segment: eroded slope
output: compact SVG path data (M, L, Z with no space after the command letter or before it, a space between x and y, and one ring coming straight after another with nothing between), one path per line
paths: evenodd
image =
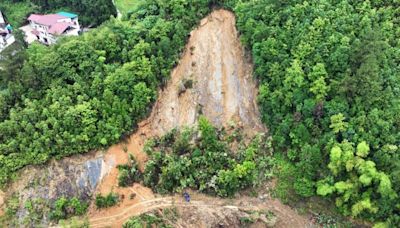
M62 196L85 198L92 197L97 193L107 194L111 191L119 193L123 198L117 206L103 210L97 210L93 204L89 210L89 217L92 227L120 227L129 217L160 208L175 206L183 212L190 207L190 214L183 214L178 226L212 227L221 223L231 226L236 224L228 221L238 221L238 210L249 208L269 210L277 214L277 227L304 227L308 222L290 208L269 197L255 198L241 197L235 200L220 199L192 193L193 202L189 205L182 202L181 196L161 197L156 195L149 189L137 184L127 188L118 188L117 177L118 173L117 164L125 164L128 160L128 154L133 153L142 170L148 157L143 152L144 143L151 137L163 135L176 127L195 125L200 114L204 115L216 126L229 127L233 125L242 129L244 133L250 136L267 130L261 123L256 103L257 86L252 77L252 65L241 46L235 24L235 18L232 13L224 10L217 10L201 21L199 27L193 31L178 66L171 72L171 78L159 95L150 116L139 124L138 130L125 141L108 149L105 155L101 152L54 161L46 168L36 167L27 167L21 174L21 179L13 184L6 193L9 197L14 191L19 193L20 206L17 214L21 225L25 217L29 216L24 204L28 199L42 198L54 200ZM49 224L48 218L44 218L42 222L44 226ZM188 218L199 223L184 221ZM0 207L2 203L2 194L0 194ZM133 192L136 196L130 199Z
M161 136L176 127L195 125L200 114L204 115L216 126L228 127L232 125L242 128L244 133L250 136L267 130L260 121L256 100L257 94L257 87L252 78L252 66L241 45L235 25L235 17L231 12L224 10L218 10L202 20L198 28L192 32L189 41L178 65L171 74L171 78L165 88L159 92L159 97L149 118L139 124L139 129L127 141L115 146L111 147L106 155L106 160L115 161L119 164L124 164L128 159L128 153L133 153L142 169L147 159L146 155L142 150L146 140L155 136ZM114 168L109 175L105 177L99 188L99 192L104 194L113 191L125 196L122 202L117 206L104 210L96 210L93 204L90 211L91 223L97 227L108 226L121 226L124 219L158 207L172 206L151 193L148 189L136 184L130 188L119 188L117 182L118 169ZM278 215L278 225L285 227L292 225L300 227L306 224L305 220L288 207L284 206L277 201L269 200L265 201L257 201L257 207L267 207ZM208 204L200 206L205 215L213 207ZM137 197L132 201L128 197L131 193L135 193ZM217 198L209 202L222 203ZM161 200L158 206L157 200Z

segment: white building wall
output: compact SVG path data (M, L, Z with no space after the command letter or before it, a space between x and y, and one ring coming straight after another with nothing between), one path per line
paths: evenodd
M31 21L30 23L31 27L39 32L38 37L39 35L39 41L46 44L54 44L56 41L52 34L48 33L49 27L50 26L47 26L35 23L36 22Z
M76 26L76 27L80 32L81 28L79 22L78 17L74 18L72 21Z
M7 47L12 44L16 41L14 36L11 34L8 35L4 37L2 36L0 36L0 52L4 50Z
M5 48L6 42L4 38L2 37L0 37L0 51L1 51Z
M53 44L57 42L58 36L55 36L49 33L48 34L49 26L38 24L33 21L30 21L30 27L35 30L39 32L39 41L46 44ZM79 22L78 17L74 18L75 19L67 18L58 20L58 22L65 22L75 24L72 26L70 26L74 29L70 29L62 35L71 36L78 36L81 28ZM35 34L34 36L37 38Z

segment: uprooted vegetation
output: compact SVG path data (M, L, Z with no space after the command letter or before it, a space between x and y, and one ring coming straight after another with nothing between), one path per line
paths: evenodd
M272 212L268 210L260 210L256 211L250 210L242 210L237 208L233 209L225 209L221 211L217 210L203 210L196 208L191 209L189 213L185 213L183 207L169 207L161 210L156 210L137 216L132 217L123 224L123 228L150 227L154 227L165 228L195 226L204 227L202 226L209 227L275 227L277 220L276 215ZM201 217L207 215L209 218L202 221L198 221ZM211 218L217 218L215 219L209 219Z
M175 226L174 225L179 216L178 212L176 208L166 208L161 211L157 210L137 216L131 218L123 224L123 228L127 228L148 227L171 228Z
M258 135L253 138L250 143L245 143L246 139L240 135L240 129L234 130L230 133L223 129L219 130L212 126L205 117L200 117L197 129L193 128L185 128L181 130L175 129L160 138L155 138L149 141L145 147L145 151L148 153L149 157L144 173L144 184L150 187L158 193L180 192L187 188L195 189L205 193L214 194L225 197L232 196L240 190L256 185L270 176L273 163L270 150L267 139L262 135ZM236 150L230 149L237 146Z

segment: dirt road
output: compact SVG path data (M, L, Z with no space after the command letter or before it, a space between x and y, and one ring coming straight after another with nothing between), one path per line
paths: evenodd
M251 198L245 197L235 200L210 197L192 192L191 195L191 199L190 203L184 201L181 196L173 196L148 199L143 198L141 202L137 203L125 208L118 213L107 216L93 218L89 220L90 226L94 228L107 227L121 227L123 223L131 217L135 216L158 209L173 207L188 210L195 210L212 211L209 209L220 211L255 211L266 210L273 211L278 218L276 225L276 227L307 227L308 221L300 216L293 214L288 206L282 205L278 200L260 200L256 198ZM139 192L136 193L140 196Z

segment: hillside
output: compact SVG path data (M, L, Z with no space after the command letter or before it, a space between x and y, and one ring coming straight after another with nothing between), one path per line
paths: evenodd
M235 27L234 15L227 11L220 10L213 13L201 21L199 27L190 33L190 38L178 65L171 73L171 78L165 87L160 93L149 118L140 123L137 131L130 138L118 145L111 147L106 154L106 162L112 163L115 167L102 181L98 188L99 193L104 195L111 191L121 195L129 196L133 192L138 196L145 196L136 202L126 197L117 206L109 209L97 210L93 204L89 211L89 223L95 227L100 227L108 225L117 227L122 225L129 216L137 215L140 210L148 211L150 209L172 206L179 208L179 204L169 203L150 204L151 199L162 201L159 195L148 194L148 190L136 185L132 188L118 187L118 177L119 171L116 167L127 162L129 153L133 154L140 167L144 167L145 162L149 160L143 149L146 141L156 136L160 137L166 134L174 128L181 129L187 126L196 126L201 113L216 126L223 127L230 129L234 123L242 132L243 138L253 136L266 130L260 121L255 100L257 91L252 78L252 67L240 44ZM277 223L278 227L292 227L299 223L303 225L308 222L292 210L270 199L257 202L257 198L252 198L254 204L248 205L256 211L264 208L270 210L278 216ZM219 205L218 199L208 199L201 211L199 222L191 225L201 226L201 221L209 224L205 227L214 227L218 221L213 221L207 218L208 212L211 216L216 212L212 211L213 207ZM181 92L181 86L185 80L192 80L194 85ZM237 224L225 224L237 228ZM181 175L177 169L174 175ZM220 201L223 206L228 202ZM292 220L286 219L293 216ZM220 222L224 220L225 215Z
M159 226L187 227L189 221L203 220L196 226L276 226L280 227L337 226L396 227L400 225L400 159L399 154L400 96L400 4L396 1L284 1L264 0L256 1L216 0L149 0L133 5L125 0L115 2L124 16L110 19L98 27L79 37L67 38L50 47L35 44L6 61L0 82L0 182L4 187L0 200L3 216L0 221L7 226L48 226L78 216L80 220L95 227L115 226L135 227L150 223ZM179 194L190 193L193 203L185 203Z

